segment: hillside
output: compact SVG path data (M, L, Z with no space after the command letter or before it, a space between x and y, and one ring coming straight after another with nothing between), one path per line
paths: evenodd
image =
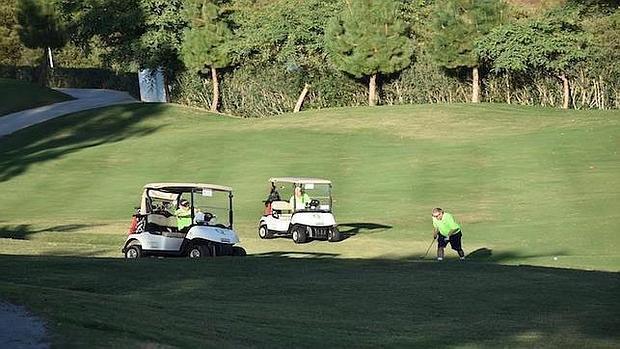
M238 119L170 105L137 104L105 108L67 116L0 138L0 294L4 300L24 305L46 320L56 347L216 347L366 347L485 348L508 347L617 348L620 342L617 332L620 279L620 239L614 224L620 217L620 115L616 112L588 112L492 105L425 105L394 107L331 109L264 119ZM122 260L120 250L134 205L138 204L142 184L155 181L196 181L226 184L235 188L236 228L249 255L191 260L184 258ZM290 239L259 240L255 231L270 177L288 175L317 176L333 179L336 218L348 238L338 243L316 241L296 246ZM443 263L420 259L431 240L431 207L443 206L462 222L467 261L454 260L454 252Z
M454 213L464 226L465 252L483 251L481 258L512 263L612 270L620 270L620 257L615 249L620 239L608 222L619 218L620 174L619 138L620 118L617 112L584 112L485 104L481 105L436 105L322 110L259 120L234 119L176 106L150 105L119 106L61 118L0 140L0 180L2 224L7 232L18 227L30 242L25 251L21 240L3 242L4 253L42 253L57 251L45 241L58 238L84 243L85 254L120 257L119 251L133 206L137 205L142 184L155 181L198 181L225 184L235 188L236 225L250 254L281 250L332 253L342 257L377 257L400 258L420 255L430 243L430 209L438 205ZM336 217L343 231L357 234L339 245L318 242L297 246L284 239L260 241L255 232L270 177L287 175L329 177L334 183ZM24 209L32 213L24 220Z

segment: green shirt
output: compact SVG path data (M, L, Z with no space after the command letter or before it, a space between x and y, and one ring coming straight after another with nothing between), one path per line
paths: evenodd
M460 231L461 227L455 220L451 213L444 212L441 220L439 220L434 217L432 218L433 222L433 226L438 229L441 235L448 237L451 230L459 229Z
M191 225L191 210L189 209L180 208L175 211L175 214L177 218L177 226L180 231L183 228Z
M295 198L293 194L289 200L291 207L295 206L294 209L295 211L304 209L306 204L310 202L311 200L307 193L303 193L299 199Z

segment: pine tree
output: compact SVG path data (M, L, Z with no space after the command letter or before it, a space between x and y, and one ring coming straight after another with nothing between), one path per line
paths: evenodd
M39 80L42 85L46 85L49 66L46 57L48 49L56 49L65 46L67 39L64 27L57 14L53 1L49 0L21 0L18 4L17 16L19 25L19 35L20 39L25 46L32 49L42 49L42 58L39 73Z
M488 33L501 22L505 6L502 0L445 0L439 2L434 24L435 32L433 44L433 55L440 66L450 69L463 68L470 68L472 72L472 102L477 104L480 100L479 59L474 49L475 42L480 38Z
M369 77L369 106L377 105L376 82L379 74L389 74L402 70L411 64L412 44L406 33L407 29L404 22L398 18L398 6L393 0L352 0L347 2L343 11L330 22L326 31L326 48L332 63L339 69L359 78Z
M219 100L219 85L217 73L217 69L223 68L229 66L231 62L229 51L229 42L233 39L233 34L225 22L221 20L219 9L215 4L207 0L192 0L188 2L186 9L190 25L189 29L185 31L185 37L181 51L184 63L190 69L201 72L207 67L211 69L211 73L213 88L213 97L210 109L212 111L217 111Z

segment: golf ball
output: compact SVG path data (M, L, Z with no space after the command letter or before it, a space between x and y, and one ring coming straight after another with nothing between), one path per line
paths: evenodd
M557 257L553 257L553 260L557 260L558 258Z

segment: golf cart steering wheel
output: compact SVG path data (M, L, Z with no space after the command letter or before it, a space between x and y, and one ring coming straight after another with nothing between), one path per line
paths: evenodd
M320 203L319 200L315 199L312 199L310 202L309 206L311 209L315 209L319 207Z

